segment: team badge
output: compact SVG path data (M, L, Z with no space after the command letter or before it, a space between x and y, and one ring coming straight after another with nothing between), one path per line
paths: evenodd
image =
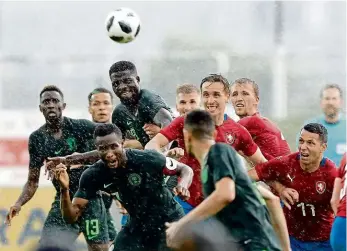
M325 192L326 188L326 183L322 181L318 181L317 183L316 181L316 190L319 194L323 194Z
M129 183L133 186L137 186L141 184L141 180L142 180L140 175L135 173L133 173L129 175L128 179Z
M235 139L233 135L229 133L226 133L225 135L227 143L229 144L233 144Z

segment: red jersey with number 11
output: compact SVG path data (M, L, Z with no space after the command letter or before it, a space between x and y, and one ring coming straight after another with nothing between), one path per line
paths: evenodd
M326 158L322 159L319 169L312 173L306 172L300 167L300 155L298 152L285 156L281 156L264 163L260 164L255 167L259 179L266 182L271 181L278 181L285 186L296 190L299 194L299 202L291 206L291 211L284 206L284 211L289 231L289 235L301 241L327 241L330 237L330 233L334 217L330 202L332 195L334 181L337 173L335 164L330 160Z

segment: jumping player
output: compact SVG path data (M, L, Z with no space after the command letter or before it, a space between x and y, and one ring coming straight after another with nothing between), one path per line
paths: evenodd
M290 154L290 148L281 131L272 121L260 115L258 110L259 98L259 88L255 81L247 78L241 78L236 80L235 80L231 86L231 99L235 112L241 119L237 122L245 127L251 135L255 143L257 144L265 158L269 160L279 156L282 156Z
M178 196L189 197L188 188L191 182L193 173L189 167L170 158L166 158L161 154L155 151L146 150L124 149L121 131L113 124L97 125L94 135L96 147L101 159L86 170L81 177L79 188L71 203L69 192L69 178L66 171L66 167L62 164L58 165L54 170L56 178L59 179L63 197L61 207L64 218L68 221L76 221L90 200L95 197L99 190L104 190L118 199L129 213L130 219L117 236L115 243L115 251L158 250L167 250L165 239L164 222L177 220L184 214L182 208L174 199L171 193L163 183L163 173L169 175L180 174L180 180L176 190Z
M184 125L184 138L186 149L197 158L202 167L201 179L203 184L203 189L206 199L188 214L177 222L167 224L168 245L175 247L176 234L188 224L202 221L214 216L229 230L230 234L229 241L231 245L237 243L242 247L242 250L281 250L276 241L275 233L268 219L269 217L268 212L264 206L260 202L258 192L247 175L242 163L238 157L236 151L227 144L215 142L216 133L215 123L208 112L196 110L189 113L186 117Z
M292 251L301 250L332 250L329 241L329 237L333 220L333 212L330 205L330 200L332 196L334 180L336 175L336 167L332 161L323 157L327 144L327 131L325 127L320 124L312 123L304 126L301 131L299 141L299 151L290 155L278 157L267 162L256 166L256 167L248 172L251 178L256 181L260 180L265 182L272 181L277 181L286 187L287 192L292 194L292 199L290 202L290 209L285 206L284 213L287 221Z

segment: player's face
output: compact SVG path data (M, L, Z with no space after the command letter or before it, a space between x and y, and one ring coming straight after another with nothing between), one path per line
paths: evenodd
M217 82L214 83L206 82L202 85L202 100L205 110L209 112L212 116L217 116L223 114L224 114L226 106L228 102L229 98L230 95L225 91L223 83Z
M125 160L125 155L123 149L123 141L114 133L101 137L97 137L96 140L96 146L99 153L100 157L109 168L116 168L124 166Z
M321 160L320 159L322 155L326 149L326 144L321 142L321 141L318 134L309 132L303 129L300 136L298 145L300 156L300 162L301 162L306 165L314 163Z
M200 96L197 92L194 92L190 93L179 93L176 98L176 108L180 115L181 116L186 114L195 109L198 109L200 105Z
M329 117L333 117L337 116L342 106L342 100L340 96L339 90L335 88L330 88L323 91L321 101L321 107L325 115Z
M236 114L240 117L251 116L255 113L257 112L257 108L259 101L258 97L256 97L252 84L246 84L236 84L232 85L231 90L231 101L233 105Z
M40 104L39 106L40 110L43 114L47 123L53 124L58 122L62 117L62 111L65 109L66 105L64 102L62 97L58 92L54 91L48 91L43 93L40 100Z
M111 95L108 93L97 93L93 95L92 95L89 106L89 112L91 115L94 122L101 123L106 123L110 122L110 120L112 112L112 107L113 109Z
M124 71L122 72L112 73L110 77L111 79L113 91L120 100L122 104L126 105L131 106L138 103L140 89L139 86L139 77L133 74L129 71Z

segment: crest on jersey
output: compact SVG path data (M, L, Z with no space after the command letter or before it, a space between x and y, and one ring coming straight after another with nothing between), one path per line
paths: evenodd
M141 184L141 180L142 180L140 175L136 173L133 173L129 175L128 179L129 183L133 186L137 186Z
M235 139L233 135L230 133L226 133L225 136L226 140L228 144L233 144Z
M319 194L323 194L325 192L326 188L326 183L322 181L317 181L316 184L316 190Z

